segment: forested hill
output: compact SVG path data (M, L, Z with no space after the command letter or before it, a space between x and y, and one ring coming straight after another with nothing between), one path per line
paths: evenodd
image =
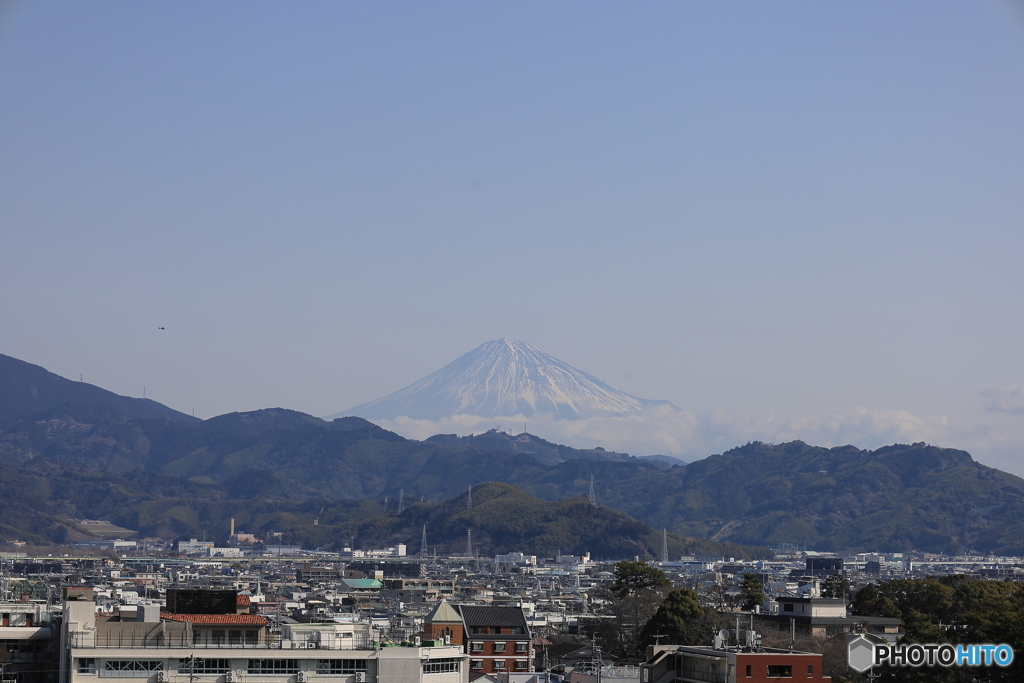
M440 501L460 495L471 485L494 481L512 484L541 499L555 501L587 495L592 478L599 506L616 509L649 525L688 536L760 546L791 543L821 550L912 550L1024 554L1024 479L978 464L965 452L920 444L887 446L870 452L853 447L821 448L798 442L775 445L753 443L682 466L669 467L622 454L562 447L529 434L513 435L495 431L471 437L440 435L421 442L404 438L357 417L328 421L284 408L234 413L198 422L172 411L169 417L140 417L130 411L140 404L111 402L104 392L96 402L48 404L34 414L8 414L0 420L0 500L27 502L35 495L46 498L39 512L54 517L26 522L26 509L13 508L0 521L0 538L18 538L21 529L49 537L60 533L61 519L102 515L102 492L128 486L137 501L169 497L186 499L288 501L396 500L401 490L409 500ZM199 514L180 514L182 528L201 529L206 522ZM0 386L0 395L15 395L21 390Z
M124 416L136 418L155 418L186 422L199 422L196 418L174 410L152 400L133 398L119 395L88 383L69 380L36 365L0 354L0 420L32 415L57 406L71 404L109 408Z

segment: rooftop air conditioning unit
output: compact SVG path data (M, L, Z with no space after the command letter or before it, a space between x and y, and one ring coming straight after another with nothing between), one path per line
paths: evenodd
M271 642L269 645L271 649L280 649L281 647L281 643L279 642Z
M366 672L359 671L355 673L355 683L366 683Z
M167 671L158 671L156 677L157 683L167 683Z

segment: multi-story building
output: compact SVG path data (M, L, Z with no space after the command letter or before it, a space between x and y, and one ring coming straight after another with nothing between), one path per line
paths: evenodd
M0 663L6 680L17 680L23 683L33 683L53 680L54 676L48 674L53 668L54 653L50 614L46 604L27 600L19 602L0 602L0 651L4 656L0 657Z
M381 645L369 623L283 624L279 633L271 632L264 616L249 614L184 614L161 612L158 605L141 604L135 621L122 621L98 614L90 591L68 589L65 599L61 643L60 683L96 683L96 678L128 678L137 683L313 683L431 683L468 683L467 657L459 646L428 642L409 647ZM179 591L178 603L202 604L204 600L190 599Z
M648 660L641 667L643 683L767 683L781 679L796 679L812 681L831 681L822 672L822 654L768 648L748 649L733 648L727 649L716 649L709 646L685 646L664 645L648 647Z
M426 638L440 638L453 644L461 645L469 656L469 667L472 674L480 675L507 672L530 672L534 655L531 636L523 609L519 607L464 605L451 605L443 599L424 619L424 633Z

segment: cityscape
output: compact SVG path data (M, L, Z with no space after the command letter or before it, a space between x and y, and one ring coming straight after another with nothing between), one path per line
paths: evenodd
M1024 680L1024 33L1022 0L864 0L860 2L449 2L0 0L0 683L461 683L1017 683Z

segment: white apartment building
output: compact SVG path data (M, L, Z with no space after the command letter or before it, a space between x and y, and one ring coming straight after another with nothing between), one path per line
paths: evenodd
M258 615L204 614L162 614L157 605L141 605L136 622L118 622L96 614L96 607L91 595L84 591L65 598L61 642L60 683L100 683L99 678L133 679L124 683L325 683L469 683L468 657L459 646L380 646L368 624L283 624L280 633L270 633L266 619Z

